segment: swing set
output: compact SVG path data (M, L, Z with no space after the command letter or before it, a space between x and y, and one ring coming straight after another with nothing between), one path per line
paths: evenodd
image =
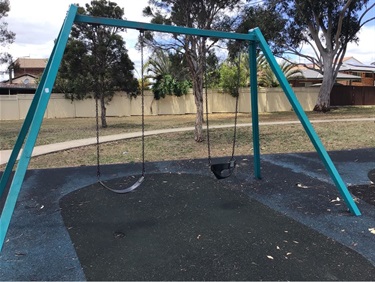
M351 213L359 217L361 213L327 152L311 124L278 64L259 28L251 29L248 34L243 34L183 27L163 25L81 15L77 13L79 7L71 5L64 21L42 77L22 126L8 162L0 181L0 198L4 196L5 200L0 217L0 251L2 248L11 219L36 141L56 77L71 30L74 23L81 23L128 28L139 30L142 35L144 31L152 31L205 37L229 39L249 42L250 88L252 122L254 177L261 180L259 132L256 49L260 48L268 62L298 118L325 166L340 194L343 198ZM238 107L238 99L237 97L232 157L228 163L211 164L208 121L207 117L207 135L209 162L212 171L218 179L226 178L231 175L235 167L234 152L236 133L236 127ZM100 167L98 154L98 181L103 187L118 193L127 193L139 187L145 178L144 159L144 97L142 91L142 159L143 165L141 178L131 186L121 191L108 187L100 178ZM13 168L22 147L22 152L7 193L3 195L9 181ZM97 140L99 145L99 132L97 124Z

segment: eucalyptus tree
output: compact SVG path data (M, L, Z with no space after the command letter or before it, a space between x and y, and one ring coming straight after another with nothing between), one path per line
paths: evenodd
M303 0L266 0L267 7L280 13L286 22L284 29L283 36L286 41L284 45L286 50L285 54L289 56L290 54L297 55L305 59L309 62L303 65L307 68L315 70L319 72L323 75L322 83L314 110L317 111L328 111L330 106L330 94L345 55L347 48L348 42L358 42L358 33L363 26L369 22L375 20L375 17L370 15L370 11L374 11L375 2L368 0L330 0L332 1L320 0L309 1ZM302 49L301 51L301 45L306 45L310 47L312 52L308 53Z
M136 96L139 92L138 80L134 77L134 64L130 59L123 39L119 32L125 31L123 28L88 24L75 24L72 29L60 68L55 88L65 93L70 99L83 99L87 97L93 97L99 101L101 110L100 114L102 127L107 127L106 114L106 106L112 99L116 91L124 91L131 95ZM110 18L123 19L125 10L113 2L104 0L97 0L78 8L78 13L98 17L106 17Z
M152 23L173 25L210 30L212 29L219 30L230 30L233 25L234 21L230 15L238 6L241 0L150 0L149 5L144 10L144 15L152 17ZM190 77L192 81L192 85L197 113L196 112L194 139L198 142L204 141L202 128L203 118L203 96L204 72L207 52L213 47L217 40L207 39L209 38L188 35L176 34L172 35L168 38L157 36L149 32L146 37L148 40L148 44L156 48L173 49L174 51L183 53L186 60Z

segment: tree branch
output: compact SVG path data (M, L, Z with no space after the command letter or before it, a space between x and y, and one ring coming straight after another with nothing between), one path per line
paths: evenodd
M364 22L360 25L360 29L361 28L367 23L373 20L375 20L375 17L373 17L369 19Z
M352 1L353 0L348 0L344 7L343 8L340 13L337 29L337 30L334 41L335 45L335 52L339 47L339 38L341 34L342 30L343 21L345 14L346 11L349 7Z
M364 19L363 18L367 13L368 12L374 7L375 7L375 3L373 3L370 7L366 8L366 9L360 17L359 19L359 23L362 23L360 22ZM375 19L375 17L371 18L369 20L365 21L365 23L361 24L360 27L361 27L366 23L372 20Z

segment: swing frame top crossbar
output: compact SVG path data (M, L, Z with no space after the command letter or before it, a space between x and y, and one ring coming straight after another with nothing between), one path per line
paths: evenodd
M238 33L228 32L212 30L207 30L194 28L165 25L147 23L132 21L117 19L98 17L94 17L90 16L77 14L75 18L75 23L81 23L102 25L109 26L127 28L148 31L152 31L168 33L189 35L225 39L239 40L254 41L258 41L256 36L251 30L249 34L244 34Z
M336 168L314 129L277 62L259 28L251 29L248 34L242 34L210 30L205 30L192 28L136 22L117 19L94 17L79 14L77 5L71 5L65 19L37 89L26 116L6 167L0 181L0 197L6 197L0 217L0 249L1 251L17 200L28 166L51 94L57 74L72 27L74 23L81 23L102 25L136 29L142 31L150 31L216 38L248 41L249 43L250 87L253 140L254 174L256 178L261 179L258 106L257 77L257 64L256 60L257 48L261 49L280 84L285 94L333 181L348 207L351 213L357 216L362 215ZM3 195L18 156L22 152L8 191L5 196Z

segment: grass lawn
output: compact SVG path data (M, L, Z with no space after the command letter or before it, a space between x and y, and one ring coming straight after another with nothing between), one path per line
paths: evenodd
M362 121L360 122L341 122L317 123L313 125L327 150L340 150L370 147L375 147L375 121ZM207 155L207 142L195 143L193 132L181 132L164 134L145 138L145 161L154 161L203 158ZM315 151L301 125L297 124L287 125L260 125L260 141L262 153L279 153ZM95 137L95 118L80 118L78 119L48 119L44 121L37 140L37 145L47 144L90 137ZM32 158L29 168L40 168L91 165L96 165L96 146L88 146ZM141 160L141 138L118 141L100 145L101 164L138 162ZM194 126L195 115L181 115L177 116L145 116L145 130ZM233 137L233 128L210 129L211 153L212 157L227 156L231 155ZM324 114L311 112L307 114L311 120L325 119L375 118L375 108L340 108ZM108 128L99 130L101 136L141 130L141 117L108 117ZM23 121L1 121L1 150L12 149ZM250 127L239 127L237 132L236 149L236 154L241 155L252 154L252 139ZM260 121L264 122L298 120L293 112L274 113L260 114ZM209 117L210 125L227 124L233 124L234 114L213 114ZM251 123L251 114L240 114L238 123ZM4 169L3 165L0 169Z

